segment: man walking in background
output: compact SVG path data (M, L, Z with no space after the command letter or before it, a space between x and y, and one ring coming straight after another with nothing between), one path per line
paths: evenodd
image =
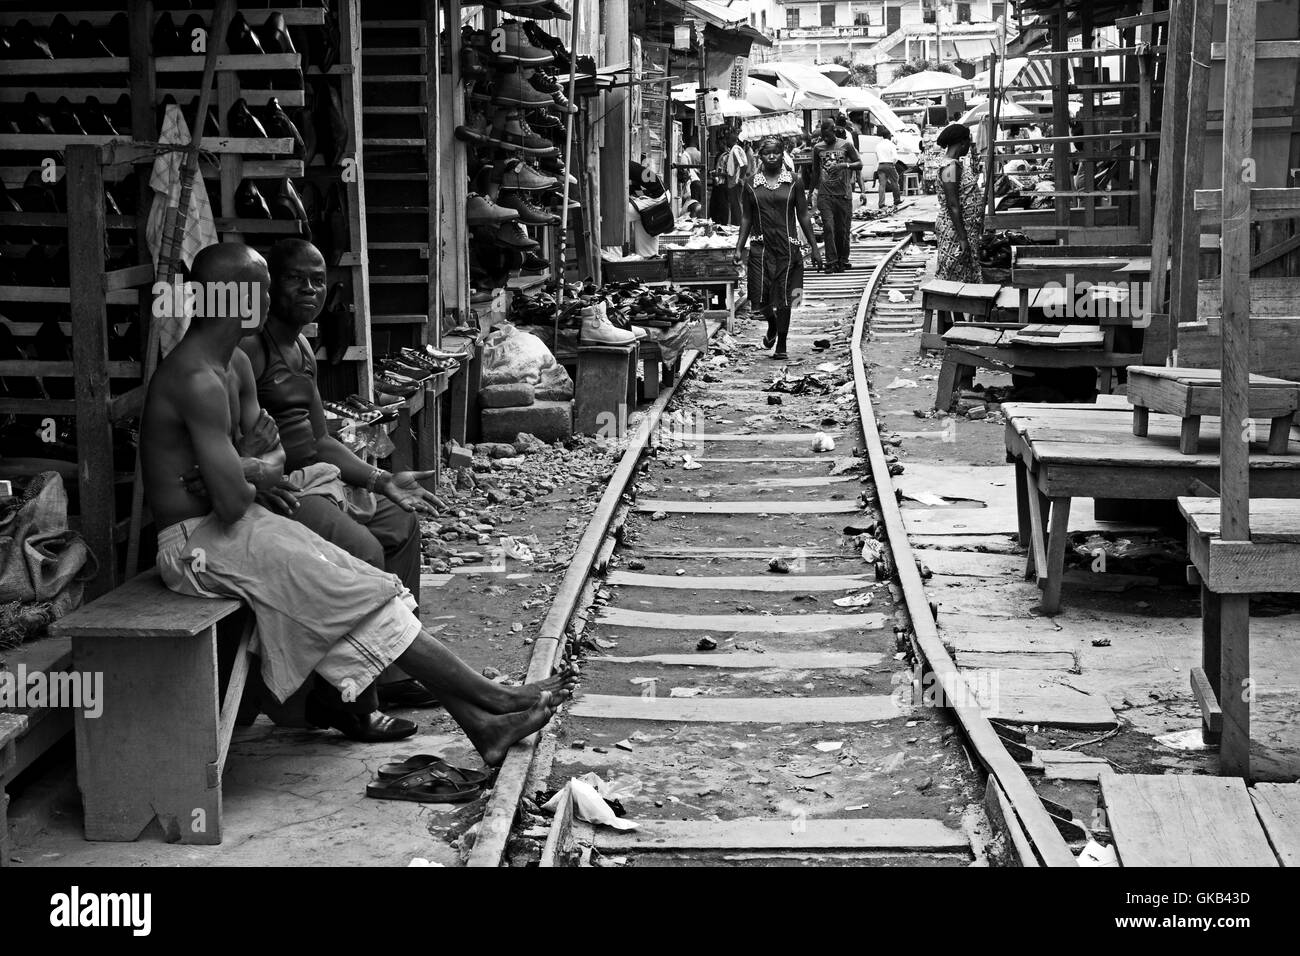
M878 187L878 208L882 211L885 207L885 196L887 191L892 192L895 207L901 204L901 192L897 165L898 157L897 150L892 141L891 133L885 127L879 127L876 134L881 138L876 147L876 153L878 162L876 175Z
M826 118L820 125L821 141L813 146L812 167L812 183L816 198L816 203L822 222L827 272L841 272L851 268L849 257L849 239L852 210L852 180L863 163L856 148L838 134L835 122Z

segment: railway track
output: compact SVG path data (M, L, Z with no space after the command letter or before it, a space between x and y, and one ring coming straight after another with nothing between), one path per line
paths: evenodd
M695 359L691 372L644 416L581 543L535 648L530 680L547 673L556 656L581 648L583 686L542 737L514 747L500 774L469 861L484 867L528 860L528 840L511 842L512 831L532 835L549 824L541 865L980 865L989 861L990 816L1010 834L1004 845L1022 860L1064 863L1064 845L977 707L962 704L964 684L940 644L901 525L886 455L876 432L860 344L873 309L881 303L884 330L898 335L909 318L891 289L910 301L926 261L905 242L856 242L850 273L807 275L804 302L792 320L789 365L758 350L761 322L742 323L730 352ZM542 818L530 798L587 775L625 806L636 829L597 828L583 822L570 791L563 791L552 819ZM945 691L935 707L930 684Z

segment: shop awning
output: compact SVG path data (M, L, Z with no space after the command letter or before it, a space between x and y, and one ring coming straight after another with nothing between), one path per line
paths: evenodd
M974 61L984 59L996 51L992 38L984 37L971 39L955 37L950 41L959 57L966 60Z
M684 13L714 27L725 29L734 28L747 21L747 13L741 13L713 0L662 0L669 5L675 7Z

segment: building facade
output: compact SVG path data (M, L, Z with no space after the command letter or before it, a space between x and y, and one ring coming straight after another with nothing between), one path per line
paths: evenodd
M910 60L925 59L949 62L962 58L981 66L1001 41L1000 26L1007 4L1001 0L838 0L834 2L812 2L808 0L782 0L776 2L773 56L792 62L825 63L840 58L876 65L880 82L887 83L895 67Z

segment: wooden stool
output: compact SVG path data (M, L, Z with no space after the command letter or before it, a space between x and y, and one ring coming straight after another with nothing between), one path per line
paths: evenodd
M921 353L944 348L942 336L954 323L953 313L961 313L971 317L972 321L988 320L991 316L994 304L1001 287L996 284L975 284L933 279L921 285L923 319L921 343Z
M1204 415L1218 415L1221 408L1221 372L1217 369L1176 368L1152 366L1129 367L1128 396L1134 407L1133 434L1141 437L1147 435L1149 411L1154 411L1175 415L1183 419L1179 449L1184 454L1196 454L1198 449L1200 418ZM1251 374L1250 379L1249 412L1250 418L1267 418L1271 420L1267 449L1269 454L1287 454L1291 418L1300 405L1300 384L1280 379ZM1234 429L1224 429L1225 437Z
M628 417L636 405L637 371L639 352L637 341L624 345L580 345L578 349L577 375L575 399L574 430L576 434L603 435L607 437L622 437ZM611 435L611 425L618 430Z
M908 171L904 173L903 182L903 191L904 195L909 196L919 195L921 192L921 179L919 174L914 171Z

